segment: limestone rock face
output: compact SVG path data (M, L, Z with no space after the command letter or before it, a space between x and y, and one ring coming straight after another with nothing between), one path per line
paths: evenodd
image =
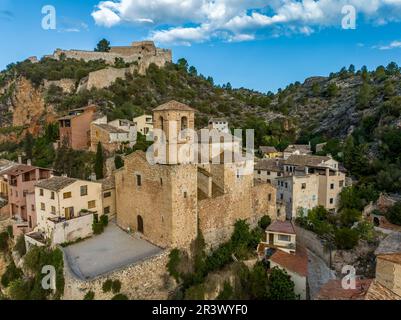
M17 79L15 85L15 89L11 97L11 101L13 108L13 126L20 126L29 125L33 122L36 122L45 111L45 105L44 98L42 92L39 88L35 88L30 81L22 77Z

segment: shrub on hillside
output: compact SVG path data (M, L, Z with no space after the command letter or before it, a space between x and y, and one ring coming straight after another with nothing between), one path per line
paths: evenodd
M12 260L9 265L7 267L5 272L1 278L1 283L4 287L8 287L10 283L22 277L23 274L21 270L15 266L14 262Z
M84 300L94 300L95 294L93 291L88 291L85 295L83 299Z
M116 280L112 282L112 286L111 287L112 291L114 294L118 294L120 292L121 288L121 282L118 280Z
M271 223L271 219L268 215L262 217L258 224L261 229L265 230Z
M8 250L8 246L9 234L7 232L4 232L0 233L0 251L4 252Z
M26 254L26 250L25 239L24 235L20 235L17 240L16 244L14 248L19 254L21 257L25 255Z
M111 279L108 279L103 283L102 288L103 292L106 293L111 291L112 290L113 282Z
M341 250L350 250L354 248L358 243L359 239L359 235L357 231L353 229L345 228L341 228L335 231L335 237L334 239L336 247Z
M111 300L129 300L127 296L123 294L118 294L114 296Z
M401 202L398 202L395 204L389 209L388 210L385 216L390 222L397 225L401 225Z

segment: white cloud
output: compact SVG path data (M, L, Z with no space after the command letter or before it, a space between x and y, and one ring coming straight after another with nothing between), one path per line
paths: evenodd
M98 25L110 27L123 23L129 23L144 24L150 28L150 37L157 42L166 43L180 43L188 46L193 42L209 41L213 38L218 38L228 41L247 41L255 39L259 32L269 32L272 36L280 33L295 32L309 35L318 28L335 26L340 28L343 16L340 12L344 5L354 5L359 18L376 25L380 25L393 21L401 20L401 0L255 0L111 0L99 2L92 15Z
M392 41L389 45L381 46L376 46L373 48L378 48L380 50L389 50L397 48L401 48L401 41Z

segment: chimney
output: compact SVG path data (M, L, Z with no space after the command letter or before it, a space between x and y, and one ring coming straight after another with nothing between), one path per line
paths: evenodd
M22 157L20 154L18 157L18 163L21 164L22 164Z
M32 163L31 159L28 159L27 161L27 165L30 166L32 165Z

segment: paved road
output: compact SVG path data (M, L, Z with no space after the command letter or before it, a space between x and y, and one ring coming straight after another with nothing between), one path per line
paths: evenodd
M314 254L308 249L308 279L309 285L310 299L313 300L318 293L321 287L330 280L336 278L334 271L330 270L327 266L323 260Z
M91 238L82 242L69 246L63 249L66 255L70 268L77 277L83 280L90 279L140 261L159 253L163 250L153 245L146 241L134 238L115 225L112 221L102 234Z

